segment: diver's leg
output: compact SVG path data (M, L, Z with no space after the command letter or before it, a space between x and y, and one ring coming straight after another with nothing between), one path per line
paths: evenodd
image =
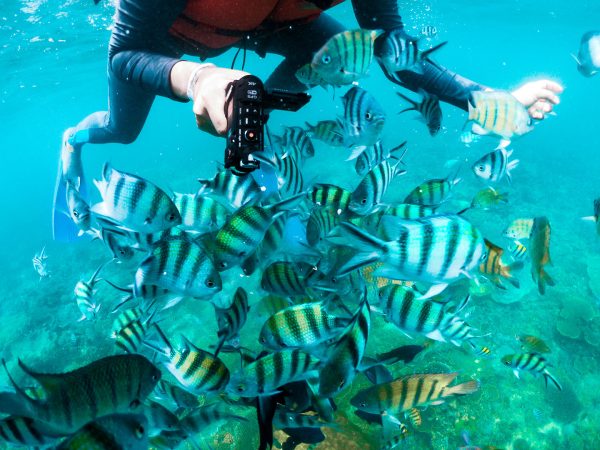
M316 19L303 25L296 25L275 33L264 40L262 48L266 52L280 55L285 57L284 61L275 69L264 85L268 88L277 88L292 91L307 91L307 86L297 80L295 74L300 67L311 61L314 54L334 35L345 30L345 26L326 14L322 14Z

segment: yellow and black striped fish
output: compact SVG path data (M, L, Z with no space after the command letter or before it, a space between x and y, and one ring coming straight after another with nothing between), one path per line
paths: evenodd
M515 287L519 289L520 285L519 280L514 277L514 271L522 269L525 264L521 261L516 261L509 265L506 265L502 260L504 249L494 244L488 240L484 239L487 250L487 254L485 259L480 265L479 269L482 274L498 287L502 289L505 288L501 280L505 279Z
M402 377L387 383L384 383L364 389L354 396L351 400L352 405L362 411L374 414L383 414L396 415L412 409L418 407L443 403L449 397L470 394L478 390L478 382L474 380L452 386L448 386L458 377L458 372L443 374L418 374Z
M128 413L134 411L147 397L161 378L161 372L144 356L134 354L105 357L72 371L60 374L46 374L33 371L19 360L20 368L39 383L44 391L43 399L32 399L10 378L16 393L11 395L7 392L0 400L0 412L35 418L47 424L58 433L67 434L73 433L83 426L99 417L116 413Z
M323 120L325 121L320 121L313 125L307 122L305 124L308 134L313 137L331 146L338 147L344 146L343 137L343 130L337 120Z
M542 353L548 353L552 351L547 344L540 338L536 336L530 335L519 335L515 337L522 345L522 349L527 352Z
M248 300L248 295L246 291L243 287L238 287L233 297L233 300L229 308L224 309L215 307L215 312L217 319L218 329L217 334L219 341L215 352L216 357L223 345L228 341L239 338L239 332L246 322L249 309Z
M312 68L325 82L334 86L346 85L358 80L367 74L374 55L374 43L378 33L374 30L360 29L345 31L337 34L330 38L325 44L314 56L311 63Z
M494 134L504 139L510 140L515 135L520 136L532 130L531 121L529 114L523 104L518 101L513 95L508 92L496 91L472 91L468 106L468 122L473 122L480 126L485 132Z

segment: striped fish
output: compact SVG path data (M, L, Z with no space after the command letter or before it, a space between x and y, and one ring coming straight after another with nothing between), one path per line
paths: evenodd
M189 434L202 433L209 427L215 427L225 423L230 423L234 421L245 422L249 421L244 417L228 411L219 404L213 404L211 405L203 406L195 409L181 419L179 424L181 429Z
M488 347L484 346L479 346L474 343L470 341L467 341L471 347L474 354L479 357L485 358L489 358L493 355L491 351Z
M305 414L294 411L291 411L282 407L278 407L273 418L273 426L277 429L317 428L319 428L332 425L328 423L321 421L318 415Z
M307 63L302 66L295 72L295 76L297 80L306 85L310 88L317 86L324 86L329 85L313 67L311 63Z
M378 33L374 30L359 29L344 31L330 38L314 56L311 63L312 68L320 75L323 80L329 84L337 86L350 84L362 78L367 74L373 58L374 43Z
M340 214L333 207L315 207L312 211L309 217L306 228L306 233L307 243L311 246L317 246L332 229L340 223Z
M271 395L277 391L280 386L296 381L305 380L314 376L318 365L318 360L310 355L299 350L295 349L269 353L246 366L241 370L233 374L227 388L229 394L240 397L255 397L265 395Z
M222 347L226 342L239 339L239 333L241 329L246 322L249 309L247 292L242 287L238 287L233 297L233 300L229 308L223 309L215 307L215 313L217 320L218 329L217 334L219 341L214 354L217 356Z
M100 234L100 238L110 251L113 257L114 258L120 261L127 261L133 258L134 254L134 251L128 238L128 234L122 230L117 230L101 227Z
M406 439L409 434L408 429L404 424L401 423L398 425L399 429L399 433L384 441L379 450L391 450L396 448L405 442Z
M385 214L388 215L395 216L401 219L416 219L428 216L435 215L435 209L433 208L418 204L402 203L403 204L392 205L385 209Z
M600 237L600 198L598 198L594 200L594 215L590 216L582 217L582 220L591 221L596 223L596 229L597 235L599 235Z
M481 263L479 268L480 272L486 276L493 284L502 289L506 289L505 288L500 279L504 278L515 287L519 289L520 285L519 280L514 277L514 271L522 269L524 265L522 261L517 261L509 265L503 263L502 258L504 251L502 248L485 239L485 243L487 250L487 254L485 260Z
M401 167L401 161L390 158L380 163L368 172L353 192L350 202L348 206L351 211L360 215L365 215L371 213L374 209L380 205L382 197L384 196L390 184L395 177L406 174L406 170Z
M356 173L360 176L365 176L369 171L382 162L395 155L397 152L405 147L407 143L406 141L395 147L390 150L386 151L379 140L375 145L366 147L360 153L356 159L355 168ZM404 153L396 159L401 160Z
M176 385L164 380L160 380L156 387L154 394L154 397L162 401L168 400L174 404L178 408L196 408L200 406L199 397L196 395L192 394Z
M261 288L271 294L286 296L301 296L306 294L306 290L309 286L309 282L316 273L317 269L313 264L302 262L276 261L265 268L262 274L261 281Z
M142 355L116 355L106 357L69 372L61 374L50 374L35 372L19 360L19 366L28 375L35 379L44 388L44 399L36 400L28 396L16 383L9 374L10 381L16 391L13 398L6 392L0 402L0 412L35 418L51 427L58 434L70 434L96 418L116 413L126 413L134 411L154 388L161 377L160 371Z
M514 354L502 356L502 363L507 366L513 369L513 372L518 379L521 371L530 372L536 376L541 374L543 376L547 387L548 381L552 382L558 390L562 390L562 387L558 381L548 370L548 363L544 357L537 353L524 353L520 354Z
M448 386L458 377L458 372L453 373L427 374L417 374L401 377L395 380L370 387L361 391L352 398L350 404L362 411L374 414L386 414L394 416L418 407L441 404L448 398L458 395L466 395L478 391L478 381L470 381L452 386Z
M45 245L40 253L36 253L32 259L34 269L40 277L40 279L50 276L50 272L47 269L47 261L48 257L45 253Z
M129 323L125 326L115 333L115 346L126 353L138 353L138 349L141 347L150 328L153 323L153 314L144 320L139 320L139 319Z
M343 130L340 124L337 120L325 120L317 122L314 126L306 122L305 125L309 136L313 137L331 146L338 147L344 147L343 134Z
M144 310L140 307L135 307L121 312L113 322L111 333L111 336L115 337L117 333L130 324L141 319L145 314Z
M540 338L536 336L530 335L519 335L515 337L522 345L522 349L527 352L537 353L541 354L551 352L551 350L547 344Z
M368 146L375 145L379 140L385 123L386 115L384 110L374 97L367 91L355 85L343 95L342 100L344 111L344 115L342 125L345 145L349 147L352 146Z
M428 59L431 54L447 44L447 42L441 43L425 51L420 51L418 47L419 39L412 38L402 29L396 29L387 32L376 41L376 53L379 61L387 71L393 73L398 71L407 70L419 73L423 73L422 62Z
M221 204L210 197L196 194L191 194L173 193L173 201L180 213L182 218L182 223L179 227L185 230L190 230L202 233L214 231L222 227L227 218L228 210Z
M148 431L148 422L146 418L143 414L113 414L98 418L92 422L86 424L75 433L67 438L56 447L56 450L93 450L116 449L145 450L149 448Z
M505 178L510 182L512 181L511 176L511 171L518 165L519 160L508 161L513 152L512 150L507 150L502 147L500 147L495 150L483 156L472 165L472 169L475 175L480 178L489 182L498 182Z
M442 113L439 100L436 96L430 94L423 90L419 90L422 97L421 102L417 102L400 93L396 93L399 97L408 102L411 106L400 111L400 114L409 111L416 111L420 113L428 128L430 135L433 136L437 135L441 127L442 117Z
M412 409L406 412L405 416L409 419L411 423L414 427L418 427L421 426L422 422L422 418L419 409L415 408L412 408Z
M455 315L448 312L446 307L441 303L429 300L420 299L420 294L412 288L394 284L389 284L379 289L378 296L381 308L387 320L395 325L402 330L408 332L415 332L423 334L431 339L445 341L446 337L442 331L446 329L455 319Z
M73 184L67 182L66 193L66 201L69 215L79 230L78 236L82 236L86 232L91 230L91 220L90 207Z
M273 295L267 295L260 300L257 306L256 310L259 318L267 318L276 313L294 304L290 299L281 296Z
M286 225L289 218L294 216L285 212L277 217L268 228L263 239L254 253L243 262L241 266L245 274L249 276L255 271L257 267L266 265L279 254L284 254L288 251L287 240L285 239Z
M201 186L197 194L204 194L213 196L222 201L232 209L237 209L245 205L258 202L262 196L262 190L251 175L235 175L229 170L221 170L211 179L198 179Z
M366 296L366 292L364 292L362 301L352 320L342 334L338 341L334 344L329 353L325 364L321 367L319 375L319 395L330 398L349 386L353 380L358 370L366 348L370 327L370 311Z
M474 196L468 209L475 208L473 209L488 210L502 203L508 203L508 192L497 192L493 187L488 187L477 192ZM460 214L467 210L465 210L457 214Z
M269 317L262 327L259 337L259 342L266 347L277 350L287 348L301 348L313 346L326 341L335 336L344 327L348 324L348 320L340 318L328 313L322 301L318 302L291 306L282 310Z
M105 162L102 173L103 177L100 181L94 180L102 198L102 202L92 206L91 211L95 214L115 223L124 228L143 233L153 233L165 230L181 223L181 217L179 212L168 195L152 183L138 176L118 171Z
M235 212L217 234L214 240L215 251L214 258L215 264L218 270L222 271L239 264L256 250L263 239L268 229L275 220L286 211L296 207L306 194L302 193L274 204L263 206L254 205L243 207Z
M390 216L384 216L380 222L387 240L383 240L367 233L355 226L345 222L340 225L328 239L335 244L348 245L360 251L340 271L340 275L380 260L388 265L378 269L378 274L384 277L432 283L436 285L428 296L441 291L449 283L457 280L466 274L472 273L486 257L484 240L479 230L465 220L457 216L438 215L410 221L406 221Z
M226 386L229 381L230 377L229 371L222 361L208 352L197 347L184 337L182 336L183 341L180 350L173 347L160 327L156 323L154 325L162 342L158 345L146 343L149 347L167 357L165 367L179 382L188 392L195 394L200 394L206 392L220 391Z
M298 160L294 157L292 153L274 154L268 154L265 152L254 152L253 157L257 160L273 168L276 174L277 186L279 192L282 197L287 197L292 196L304 191L304 179Z
M47 425L40 423L29 417L13 416L9 416L0 420L0 440L15 446L24 446L32 448L43 447L52 444L57 438L51 437L44 435L44 431L47 431Z
M527 256L527 247L524 245L520 243L516 242L512 242L509 246L508 249L512 256L514 260L519 261L523 261Z
M517 100L513 95L508 92L498 91L472 91L468 104L468 117L467 124L471 122L480 126L479 134L490 133L509 141L515 135L519 136L525 134L533 129L531 125L531 119L524 105Z
M158 435L163 430L179 430L179 420L177 416L164 406L151 400L147 400L143 406L143 412L147 419L148 423L148 427L147 431L150 436Z
M404 203L415 204L433 207L438 207L449 199L455 185L459 183L461 179L454 176L449 176L448 178L442 179L434 179L428 180L418 186L409 193L404 200Z
M308 159L314 157L315 153L315 148L307 132L303 128L296 126L291 127L285 127L284 132L281 138L281 143L286 151L286 153L290 153L298 163L302 164Z
M512 221L507 228L503 231L503 235L506 237L517 240L524 239L529 239L531 235L534 219L532 218L520 218Z
M339 214L347 210L349 204L353 193L336 185L319 183L314 185L309 191L309 199L317 206L334 208Z
M575 59L579 73L586 77L591 77L597 74L600 70L600 31L587 31L581 38L578 55L570 54Z
M555 282L545 270L546 264L551 264L551 260L549 250L550 245L551 229L549 221L547 217L543 216L534 218L531 232L530 245L531 272L533 280L537 283L539 292L543 295L545 292L546 285L554 286Z
M94 299L96 284L102 279L96 279L102 269L113 260L110 260L99 265L99 266L88 281L82 280L78 281L74 289L74 294L77 306L83 316L78 321L87 320L91 320L95 319L97 313L102 305L96 303Z
M443 337L446 340L457 346L461 346L462 342L467 342L472 346L471 339L481 337L474 334L474 330L467 322L462 319L455 317L450 323L440 330L440 333Z
M135 275L134 296L143 298L142 288L146 285L154 285L180 295L198 298L209 296L219 292L222 287L221 279L211 260L199 245L180 237L160 241L145 260L140 263Z

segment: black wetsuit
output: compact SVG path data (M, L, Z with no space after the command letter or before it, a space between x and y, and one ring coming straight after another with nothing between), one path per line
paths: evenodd
M109 45L108 68L109 98L109 110L93 113L78 124L71 142L75 145L87 143L131 143L137 138L144 124L156 95L184 101L174 95L170 86L170 70L185 53L205 59L228 50L203 48L182 41L168 33L172 24L185 8L187 0L118 0L116 18ZM300 91L307 88L294 77L296 70L311 60L313 55L333 35L346 29L343 25L324 13L315 20L288 28L259 33L234 45L260 54L273 53L283 56L284 60L274 71L267 81L266 86ZM406 71L400 72L389 78L416 92L421 88L438 96L442 100L466 110L470 91L482 89L480 85L425 61L422 74ZM390 30L403 27L396 0L352 0L357 21L362 28Z

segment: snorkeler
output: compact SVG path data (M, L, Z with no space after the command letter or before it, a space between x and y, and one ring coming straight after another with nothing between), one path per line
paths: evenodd
M242 71L217 67L208 63L201 64L180 59L184 54L196 56L203 60L220 54L233 47L254 51L260 56L272 53L285 57L265 83L266 88L283 88L290 91L304 91L307 87L295 78L295 72L312 59L313 55L332 36L347 28L323 12L344 0L264 0L260 1L212 0L121 0L116 3L115 21L109 44L108 61L109 109L92 114L64 132L54 203L54 239L66 241L74 239L80 232L68 214L66 199L67 184L77 187L83 197L87 195L81 160L81 147L87 143L132 143L142 130L156 95L182 102L192 101L198 128L221 135L226 134L230 112L225 109L227 85L247 74ZM424 59L421 72L402 71L386 76L392 81L414 91L422 89L455 106L467 110L470 92L487 88ZM404 29L395 0L352 0L353 8L360 27L388 31ZM511 93L526 107L533 118L542 119L559 101L557 94L563 91L561 86L551 81L541 80L525 84Z

